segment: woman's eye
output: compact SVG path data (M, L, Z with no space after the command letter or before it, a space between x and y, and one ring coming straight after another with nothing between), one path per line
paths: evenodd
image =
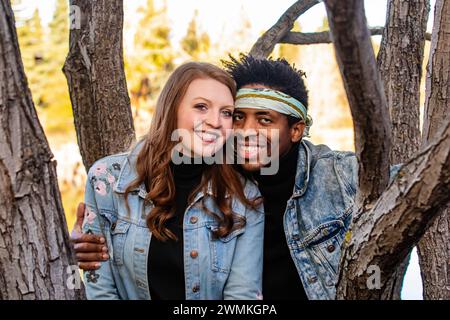
M203 111L207 110L207 106L204 104L197 104L193 107L202 111Z
M229 110L223 110L222 113L225 117L231 117L233 116L233 112L232 112Z

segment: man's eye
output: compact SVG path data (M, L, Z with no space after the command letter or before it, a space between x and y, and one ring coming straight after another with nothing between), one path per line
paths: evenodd
M261 118L260 121L262 124L268 124L272 123L272 120L267 118Z
M203 111L207 110L207 106L204 104L197 104L193 106L195 107L194 108L198 109L202 111Z
M243 119L243 116L239 114L234 114L233 116L233 120L235 121L239 121Z

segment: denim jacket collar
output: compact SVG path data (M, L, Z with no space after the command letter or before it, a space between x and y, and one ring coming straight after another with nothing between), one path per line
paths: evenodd
M143 146L144 142L145 141L141 140L133 147L127 156L122 164L120 173L119 174L117 182L114 187L114 192L124 194L127 187L135 180L137 179L137 173L135 169L135 165L136 159L139 153ZM137 191L139 196L144 199L147 194L145 184L141 182L141 185L131 190L132 191Z
M298 156L296 173L294 190L292 198L294 199L302 196L306 191L308 186L310 170L311 162L311 151L307 144L302 140L299 148L299 152Z
M299 152L297 164L295 183L293 197L294 199L303 196L307 189L310 178L311 173L311 169L320 158L327 157L331 155L331 150L328 146L324 145L315 145L307 140L302 140L299 148Z

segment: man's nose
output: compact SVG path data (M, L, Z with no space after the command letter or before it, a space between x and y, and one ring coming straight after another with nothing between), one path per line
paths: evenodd
M244 122L241 128L241 129L246 130L250 130L250 131L259 129L258 128L257 123L255 120L247 118Z

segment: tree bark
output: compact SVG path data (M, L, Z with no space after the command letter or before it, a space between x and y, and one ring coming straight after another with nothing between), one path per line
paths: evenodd
M312 7L320 2L319 0L300 0L295 3L290 7L286 11L274 25L260 37L251 49L249 53L251 55L258 58L267 58L273 50L275 46L293 27L294 23L300 15L307 11Z
M436 141L427 147L423 147L422 151L402 168L392 184L386 190L379 199L372 210L360 216L353 222L350 240L344 244L337 294L337 299L392 299L391 288L388 284L398 266L405 258L411 249L420 239L429 226L439 214L442 206L450 200L450 195L448 191L450 187L450 122L447 122ZM368 283L369 277L373 275L368 272L374 266L380 271L379 288L369 288Z
M405 163L419 149L421 137L419 126L420 126L420 83L422 75L422 65L424 50L426 29L429 11L429 0L415 0L411 1L401 0L388 0L386 25L384 29L380 50L378 56L378 66L384 86L385 93L390 113L392 125L392 147L390 155L391 164ZM400 300L403 280L409 262L410 254L398 267L390 282L393 299Z
M358 212L367 211L379 197L389 183L389 158L391 130L388 109L379 73L377 68L369 31L367 27L363 1L357 0L340 1L336 0L326 0L325 5L327 10L328 20L338 63L344 83L354 123L356 153L359 164L359 187L356 200Z
M407 161L418 149L420 145L419 113L420 101L420 82L422 74L422 65L425 41L425 35L429 11L429 0L393 0L388 1L387 20L378 57L378 66L383 83L392 123L392 147L390 157L391 165Z
M67 78L73 110L78 142L86 171L98 159L111 154L121 152L127 149L135 139L135 133L123 64L123 0L99 0L95 1L83 0L71 0L70 5L79 7L81 12L81 29L72 28L70 32L70 50L63 69Z
M423 142L427 143L434 137L438 137L440 128L450 121L449 111L450 97L450 0L437 0L435 7L434 25L426 83L425 115L424 119ZM450 202L442 208L442 213L437 220L425 234L418 245L419 261L421 267L425 299L450 299Z
M405 258L409 251L419 240L431 223L440 214L440 209L450 198L448 190L450 186L450 122L447 121L436 142L427 147L424 145L421 152L404 166L395 179L377 200L373 208L367 206L357 212L343 247L337 293L337 299L392 299L392 277L398 266ZM371 91L371 98L383 101L384 92L378 89L378 84L374 75L371 79L367 76L374 72L375 61L366 57L369 52L369 33L365 23L363 1L351 1L325 0L329 22L338 59L355 121L356 142L361 130L368 130L363 127L358 128L358 123L369 127L384 123L378 117L370 116L369 112L363 108L356 108L358 115L353 112L354 107L364 106L364 100L358 100L352 97L359 95L363 96L370 92L367 88L372 82L377 87ZM360 165L367 161L371 153L384 152L382 167L389 157L387 150L368 145L365 153L359 157ZM369 278L368 272L374 268L381 272L377 288L370 287L368 282ZM376 135L370 138L380 139L384 136ZM364 166L358 173L366 174ZM376 109L384 106L380 104L372 106ZM355 80L359 80L361 84L354 84ZM361 71L365 73L365 77L360 76ZM359 176L360 184L365 182ZM381 165L375 161L372 165ZM361 145L357 144L357 152ZM380 190L382 185L378 183Z
M69 284L71 277L78 275L70 244L56 176L56 164L41 126L38 120L21 60L13 13L9 1L0 1L0 8L0 299L76 299L84 297L84 291L72 289Z

